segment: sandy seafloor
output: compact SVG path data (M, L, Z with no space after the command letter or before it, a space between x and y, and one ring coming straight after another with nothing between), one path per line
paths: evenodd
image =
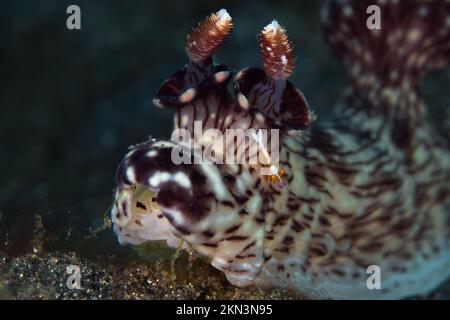
M284 299L304 297L291 292L251 288L239 289L229 285L223 275L201 260L180 256L171 268L171 254L159 248L145 251L120 246L110 227L92 236L92 230L100 227L112 200L117 166L130 145L144 141L150 137L169 137L172 124L172 111L155 109L151 104L154 93L162 81L185 63L184 39L191 27L209 13L225 7L234 18L235 26L232 36L217 54L218 61L227 64L235 71L246 66L259 66L257 32L274 18L284 25L296 47L298 57L297 68L291 80L302 90L320 121L328 117L346 82L345 68L334 58L324 41L320 25L320 11L323 1L293 1L280 3L276 1L159 1L83 0L77 1L82 10L82 31L68 31L65 26L66 7L73 2L64 0L8 0L1 3L0 26L2 33L0 55L0 298L23 299L95 299L250 298ZM424 80L423 95L429 106L429 117L437 129L449 128L450 72L449 68L431 74ZM68 263L81 266L83 290L69 290L66 285ZM450 298L450 281L441 287L431 298ZM314 298L326 298L326 292L311 293ZM450 130L441 129L442 133L450 140Z
M46 252L36 248L34 251L14 258L4 255L0 259L0 299L91 299L95 300L102 299L233 299L266 299L270 300L289 299L333 299L324 291L316 291L304 289L300 292L285 290L252 287L238 288L233 286L228 283L222 273L214 269L201 259L183 256L173 262L159 259L151 263L143 261L120 261L114 256L102 256L95 259L87 259L74 252ZM79 266L81 273L81 289L70 289L67 284L69 275L65 269L69 266ZM447 300L450 294L450 280L426 297L411 297L411 299L443 299Z
M265 299L269 300L292 299L332 299L324 292L314 292L307 290L302 294L277 289L249 288L242 289L229 285L223 277L204 266L197 269L203 268L206 273L202 275L201 279L190 274L190 279L178 280L163 266L132 263L126 266L113 263L106 266L79 257L73 253L58 253L28 254L11 260L5 257L0 262L0 299L90 299L94 300L103 299L233 299ZM65 266L73 264L81 267L83 276L88 278L82 280L82 289L68 289L65 280L67 276ZM411 299L441 299L448 300L450 283L448 282L427 297L411 297Z

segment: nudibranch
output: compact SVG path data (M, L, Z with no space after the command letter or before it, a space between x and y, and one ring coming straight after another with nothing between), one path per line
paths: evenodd
M420 82L428 71L446 66L450 56L450 5L448 1L364 0L331 0L322 14L328 43L349 69L351 83L336 108L336 116L327 123L314 122L315 118L304 96L288 79L295 67L294 48L282 26L274 20L260 32L259 41L263 68L246 68L234 74L226 66L214 64L212 56L231 33L233 26L230 15L223 9L211 15L193 29L186 40L187 64L163 83L154 100L156 107L175 109L174 127L191 133L194 145L176 139L147 141L134 147L121 162L117 175L117 187L111 218L120 243L137 245L148 241L163 240L170 246L192 250L205 257L236 286L256 285L303 289L325 290L331 298L397 298L426 294L450 276L450 153L426 119L425 106L420 94ZM278 164L229 162L238 151L237 144L219 143L207 133L209 128L224 133L230 129L252 130L252 136L259 142L260 130L267 129L267 141L279 140L279 145L266 151L267 156L278 150ZM173 154L187 148L224 155L225 162L199 161L199 152L190 152L187 162L174 163ZM381 8L382 22L380 31L366 28L367 8L374 1ZM372 290L367 283L369 266L379 267L381 288ZM269 166L270 175L262 175L260 170Z

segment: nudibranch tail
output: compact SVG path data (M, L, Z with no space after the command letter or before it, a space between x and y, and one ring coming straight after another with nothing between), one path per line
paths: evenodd
M374 138L379 138L382 134L388 134L390 140L394 142L396 147L405 151L405 156L411 157L421 140L422 130L432 130L427 124L426 107L421 94L421 82L429 71L445 67L450 62L450 1L442 0L429 1L413 0L408 1L390 0L374 2L367 0L356 1L344 0L340 1L334 0L329 2L323 14L326 38L335 54L347 65L351 79L351 86L346 92L339 113L361 131L370 131Z
M332 0L323 12L323 17L326 37L333 51L349 66L352 78L356 81L371 80L372 75L378 82L395 85L401 85L406 78L413 85L417 85L428 71L446 66L450 59L450 2L446 0L426 1L419 0L401 1L395 0L377 1L352 1L348 0L338 1Z
M260 32L260 49L265 71L272 79L287 79L292 73L294 71L296 58L294 52L294 46L287 36L286 31L275 19Z
M233 29L233 25L231 17L225 9L222 9L217 12L210 15L197 25L187 37L186 42L186 51L190 60L197 62L202 61L212 56L213 54L222 43L229 35Z

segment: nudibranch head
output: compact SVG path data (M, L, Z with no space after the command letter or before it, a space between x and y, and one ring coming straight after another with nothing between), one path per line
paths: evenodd
M179 141L173 134L171 141L151 141L138 145L126 155L119 168L117 176L118 189L112 215L115 230L121 243L137 244L155 239L166 240L169 245L176 246L182 242L201 254L210 258L214 266L223 271L232 283L240 285L249 284L261 270L264 260L264 213L262 209L265 195L280 191L293 178L285 169L271 163L279 146L279 130L282 135L303 130L311 123L313 116L303 95L287 79L294 69L295 61L293 46L287 37L286 32L277 22L273 22L264 28L260 36L261 55L264 69L245 68L233 78L234 95L229 92L228 84L233 76L226 66L213 64L212 55L231 32L232 26L231 18L225 9L208 17L195 28L187 38L186 49L188 60L187 64L165 81L157 92L154 103L157 107L175 108L175 129L189 132L188 141ZM238 162L252 152L252 146L259 146L265 142L270 145L257 159L256 163ZM241 138L234 137L225 143L213 139L214 133L223 134L235 130L247 130L249 134ZM209 163L202 158L207 153L225 156L222 162ZM240 153L240 146L249 140L250 146ZM267 169L266 177L257 169ZM187 158L178 154L188 150ZM262 129L269 132L263 136ZM270 161L259 161L265 157Z

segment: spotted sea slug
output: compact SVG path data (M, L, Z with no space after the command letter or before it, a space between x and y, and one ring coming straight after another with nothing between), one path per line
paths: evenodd
M213 64L212 55L232 31L232 19L225 9L214 13L192 30L186 41L188 63L163 83L154 100L155 106L173 108L175 112L174 126L194 132L194 122L199 121L203 129L213 128L223 131L232 128L279 130L279 167L283 184L274 183L274 178L260 175L261 164L208 163L174 164L171 153L181 142L165 140L153 140L137 145L125 157L118 168L115 201L111 214L115 231L121 244L138 244L154 240L166 240L168 245L193 250L209 259L214 267L224 272L228 280L236 286L255 285L302 289L325 290L331 298L397 298L427 294L450 276L450 153L426 119L426 109L420 93L420 83L428 71L446 66L450 56L450 5L448 1L378 0L382 15L381 30L370 30L366 27L368 0L335 0L328 3L323 16L327 39L336 54L348 66L351 82L335 109L335 117L327 123L316 122L302 93L287 79L294 72L295 58L293 47L283 27L274 20L261 31L259 38L263 69L246 68L233 75L226 66ZM367 284L368 266L378 266L381 277L379 289L370 290ZM216 153L230 152L213 145Z

